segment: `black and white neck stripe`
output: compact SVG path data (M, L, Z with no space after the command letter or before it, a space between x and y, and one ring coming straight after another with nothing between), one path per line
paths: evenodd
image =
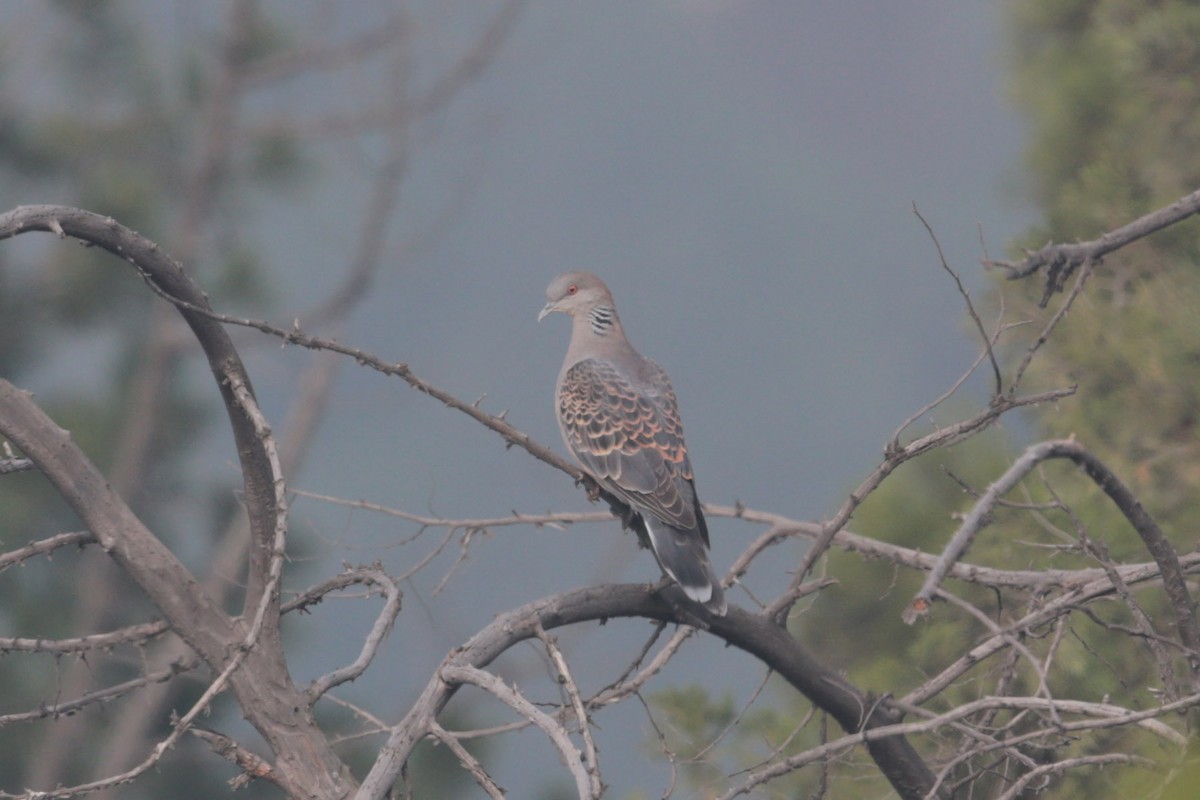
M612 331L615 326L615 321L616 317L615 310L611 307L598 306L590 310L589 315L589 319L592 332L598 336L605 336Z

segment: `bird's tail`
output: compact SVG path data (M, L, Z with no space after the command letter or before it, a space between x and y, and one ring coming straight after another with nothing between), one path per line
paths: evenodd
M709 558L708 549L697 530L685 530L669 526L657 521L653 522L643 514L643 520L654 553L661 567L681 588L690 599L702 605L715 615L722 616L727 612L727 603L719 580L714 572Z

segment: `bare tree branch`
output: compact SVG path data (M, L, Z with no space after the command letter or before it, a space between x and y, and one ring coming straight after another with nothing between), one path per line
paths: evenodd
M457 737L447 731L434 721L430 726L430 735L435 739L448 747L475 779L479 786L494 800L502 800L506 796L503 789L497 785L481 764L460 742Z
M566 660L558 646L556 640L539 625L536 629L536 633L546 649L556 670L557 678L567 694L579 728L580 734L584 742L583 761L587 773L589 797L599 798L603 792L596 747L590 729L590 720L579 689L571 673Z
M184 567L141 523L109 488L107 483L67 433L56 425L33 402L29 394L18 390L0 378L0 431L31 457L64 498L85 522L103 549L133 577L160 609L174 630L199 652L219 660L235 627L233 621L213 606Z
M194 655L169 665L165 668L122 683L87 693L75 699L41 707L34 711L0 715L0 726L46 718L54 718L74 713L92 704L106 703L152 684L168 682L180 674L190 671L198 666L200 662Z
M1099 599L1113 595L1114 589L1107 575L1101 570L1096 570L1100 575L1093 581L1063 587L1060 593L1052 599L1042 601L1034 606L1022 617L1004 626L1000 632L1021 631L1032 631ZM994 634L985 638L949 665L903 697L899 703L901 707L920 704L939 694L964 674L1007 646L1004 636ZM1161 574L1158 564L1148 563L1133 569L1125 567L1120 570L1122 578L1130 585L1158 578Z
M570 740L564 727L494 675L476 667L461 665L445 665L439 671L440 678L451 685L458 684L471 684L483 689L512 708L520 715L530 720L547 735L555 746L563 763L574 777L579 798L583 800L593 800L600 797L599 791L593 791L589 770L583 766L583 756Z
M428 727L456 691L445 670L464 665L480 670L516 643L535 637L539 624L545 630L586 621L635 616L668 621L676 619L677 609L649 585L615 585L596 587L559 594L502 614L467 642L453 651L399 724L395 726L356 796L356 800L381 800L387 793L417 742L428 733ZM732 606L725 617L710 619L710 633L758 658L835 718L849 732L861 731L871 755L902 798L921 798L932 786L935 777L905 738L867 736L874 727L894 724L899 716L886 699L874 702L831 670L820 664L786 631L765 614L753 614Z
M1150 769L1154 768L1155 763L1146 758L1130 754L1117 753L1075 757L1041 766L1022 776L1002 795L996 800L1014 800L1022 795L1033 781L1039 778L1084 766L1102 766L1110 764L1133 764Z
M306 691L310 704L336 686L356 679L364 673L373 660L379 647L389 634L401 609L402 593L393 580L379 568L349 570L355 582L374 586L380 589L385 597L385 603L364 642L361 650L354 662L316 679Z
M288 676L278 629L278 577L281 563L284 522L280 513L283 484L263 420L256 417L250 385L240 358L220 324L194 309L208 308L207 298L174 261L151 242L110 219L82 211L53 207L27 207L0 215L0 240L34 229L78 237L130 261L156 291L182 299L189 306L179 308L208 357L230 420L242 465L245 504L250 517L252 541L246 608L251 621L248 634L243 624L224 615L177 560L131 513L74 443L24 395L5 382L0 382L0 431L37 463L66 501L77 511L104 548L148 594L169 623L217 673L248 658L255 667L230 675L231 684L247 716L272 746L287 778L330 797L337 797L352 784L346 769L312 719L310 709ZM254 643L250 651L239 647L231 660L227 653L239 643Z
M1188 218L1200 212L1200 189L1181 198L1168 206L1150 213L1095 240L1073 244L1048 244L1029 255L1020 263L984 260L985 266L1004 268L1010 280L1022 279L1043 269L1047 270L1047 288L1041 303L1043 308L1052 292L1061 291L1071 273L1082 264L1096 261L1108 254L1154 233Z
M959 560L977 533L986 523L992 509L999 499L1010 491L1038 464L1048 459L1067 458L1079 465L1114 502L1142 539L1161 571L1166 591L1174 609L1180 638L1188 652L1194 675L1200 674L1200 633L1195 616L1195 604L1186 585L1178 555L1157 524L1123 483L1106 466L1073 440L1054 440L1031 446L985 493L966 516L904 615L905 621L910 623L927 612L935 590L945 578L951 565Z
M107 633L57 640L0 637L0 654L8 652L36 652L62 654L109 648L124 644L141 644L170 630L166 622L158 621L129 627Z
M920 212L914 202L912 206L913 212L921 222L934 245L942 267L953 279L959 293L963 299L970 317L974 323L984 344L984 348L993 370L994 382L993 396L997 397L1002 394L1003 384L1000 368L993 351L993 337L988 334L971 300L970 295L964 286L959 275L950 267L946 259L939 240L935 234L932 227Z
M51 553L59 548L73 546L82 547L86 545L95 543L95 538L90 531L79 531L58 534L6 553L0 554L0 572L14 565L36 556Z

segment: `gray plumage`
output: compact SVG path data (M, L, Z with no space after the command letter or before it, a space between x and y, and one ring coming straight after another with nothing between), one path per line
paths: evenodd
M635 513L632 523L644 532L662 569L693 600L719 615L726 613L725 595L709 561L709 532L696 494L675 393L664 371L656 363L640 355L628 341L607 287L595 276L585 272L569 272L554 279L547 290L548 301L537 319L557 311L573 317L572 336L557 384L556 405L561 434L569 451L602 487L627 503Z

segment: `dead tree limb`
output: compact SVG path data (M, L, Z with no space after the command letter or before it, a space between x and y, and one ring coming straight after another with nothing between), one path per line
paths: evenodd
M538 630L621 617L638 617L669 622L677 620L678 612L652 585L621 585L593 587L555 595L503 614L448 656L402 721L393 728L357 795L355 800L382 800L390 789L416 744L430 732L433 721L458 689L458 684L443 677L456 674L453 667L483 668L517 643L537 637ZM767 613L751 613L733 605L725 617L711 618L709 632L762 661L818 706L828 711L849 734L897 723L903 715L886 699L872 699L813 657L788 631L777 625ZM934 788L934 774L904 736L863 737L866 747L879 768L902 798L913 800L924 797Z
M1027 254L1025 259L1019 262L984 260L984 266L1004 268L1010 281L1022 279L1044 269L1046 273L1046 288L1040 304L1043 308L1053 293L1061 291L1070 275L1082 264L1102 259L1105 255L1190 217L1200 212L1200 189L1181 198L1170 205L1145 215L1094 240L1070 244L1049 243L1036 251Z

